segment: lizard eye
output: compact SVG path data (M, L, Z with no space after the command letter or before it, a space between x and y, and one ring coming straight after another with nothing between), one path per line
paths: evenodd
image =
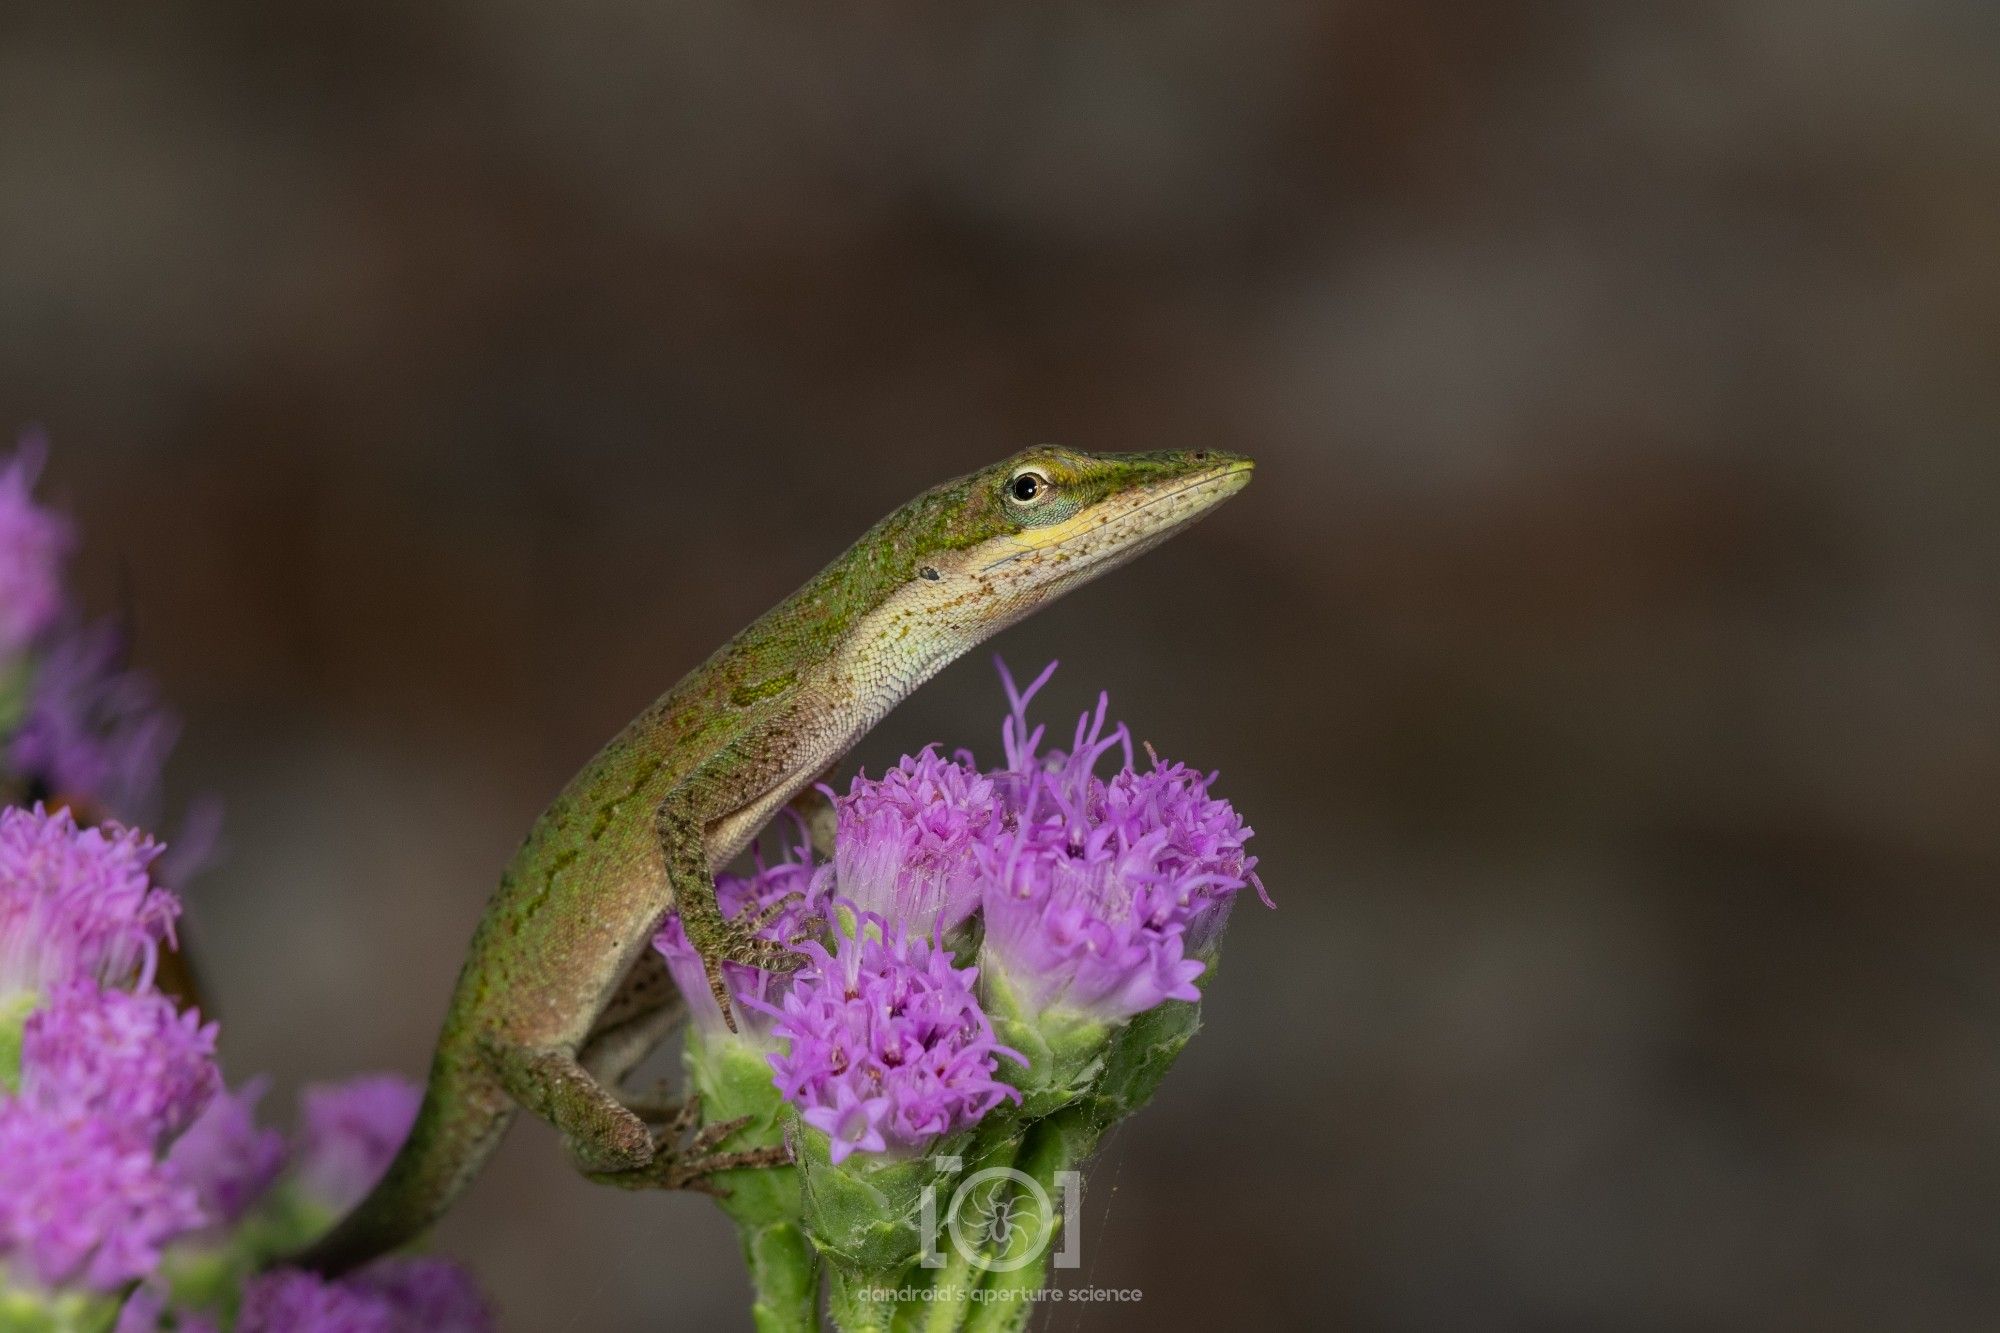
M1007 494L1016 504L1025 506L1034 504L1045 498L1050 489L1047 479L1038 472L1028 470L1015 474L1008 483Z

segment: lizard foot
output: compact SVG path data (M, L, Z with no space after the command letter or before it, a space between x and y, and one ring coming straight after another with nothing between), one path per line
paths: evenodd
M793 1158L785 1145L720 1153L714 1148L750 1123L746 1116L694 1130L699 1114L699 1095L691 1094L673 1108L655 1142L654 1158L647 1165L631 1169L585 1173L595 1182L630 1189L683 1189L725 1198L730 1192L710 1178L719 1172L789 1165Z
M753 935L785 912L803 903L805 894L796 892L783 896L758 911L748 905L733 918L733 924L738 930Z
M683 911L682 920L692 946L700 957L712 993L730 1031L737 1029L721 965L727 961L781 974L795 971L811 960L797 948L824 928L824 919L816 916L803 922L801 932L784 941L762 938L754 932L795 904L790 896L756 913L746 911L734 918Z
M798 923L797 929L789 938L781 942L759 939L756 944L768 947L763 950L764 957L753 964L766 970L793 971L809 959L798 951L800 945L821 935L827 927L827 918L821 913L802 918ZM807 895L795 892L787 895L753 913L748 907L734 918L733 926L753 936L786 912L804 904ZM753 961L732 957L730 961Z

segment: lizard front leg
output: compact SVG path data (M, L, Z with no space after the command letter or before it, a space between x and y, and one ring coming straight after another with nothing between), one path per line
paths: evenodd
M747 923L728 919L719 906L705 841L708 823L729 811L708 809L704 797L710 789L699 769L690 781L670 792L655 810L655 828L673 891L675 908L692 947L702 959L709 986L726 1023L734 1030L732 1008L720 965L726 960L774 971L792 971L805 960L786 943L759 938Z

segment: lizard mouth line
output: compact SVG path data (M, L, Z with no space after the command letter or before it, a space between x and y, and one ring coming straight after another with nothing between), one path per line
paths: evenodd
M1248 470L1243 464L1235 464L1186 483L1170 491L1154 496L1131 508L1102 518L1091 526L1047 547L1025 547L995 560L980 568L982 572L989 571L1021 558L1077 542L1114 524L1129 522L1171 499L1205 487L1212 487Z

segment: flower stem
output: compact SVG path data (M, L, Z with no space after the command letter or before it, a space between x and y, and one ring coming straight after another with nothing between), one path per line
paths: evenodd
M874 1294L882 1291L882 1285L870 1275L848 1271L838 1266L829 1266L829 1314L836 1327L844 1333L888 1333L894 1302L874 1299Z
M946 1244L946 1263L942 1269L935 1270L931 1285L932 1299L915 1303L908 1308L911 1318L897 1320L899 1331L906 1328L912 1333L951 1333L962 1326L972 1308L972 1292L976 1282L969 1257L960 1253L955 1245Z
M991 1269L985 1273L964 1328L970 1333L1013 1333L1028 1326L1048 1278L1051 1253L1057 1248L1066 1224L1076 1224L1076 1219L1064 1218L1060 1209L1067 1193L1062 1189L1061 1175L1076 1170L1095 1147L1099 1136L1089 1107L1077 1106L1038 1121L1029 1131L1012 1166L1037 1184L1049 1202L1051 1210L1042 1246L1031 1261L1015 1269Z
M817 1259L802 1229L796 1222L784 1220L739 1230L744 1252L756 1294L751 1316L759 1333L811 1333L816 1327L818 1283Z
M728 1171L716 1178L729 1193L717 1202L735 1223L755 1293L752 1316L759 1333L811 1333L817 1326L819 1259L800 1222L800 1189L797 1168L786 1166ZM716 1145L721 1150L760 1148L782 1143L782 1104L760 1053L748 1044L730 1039L705 1041L691 1028L684 1059L691 1084L701 1095L702 1119L710 1125L743 1118L749 1123Z

